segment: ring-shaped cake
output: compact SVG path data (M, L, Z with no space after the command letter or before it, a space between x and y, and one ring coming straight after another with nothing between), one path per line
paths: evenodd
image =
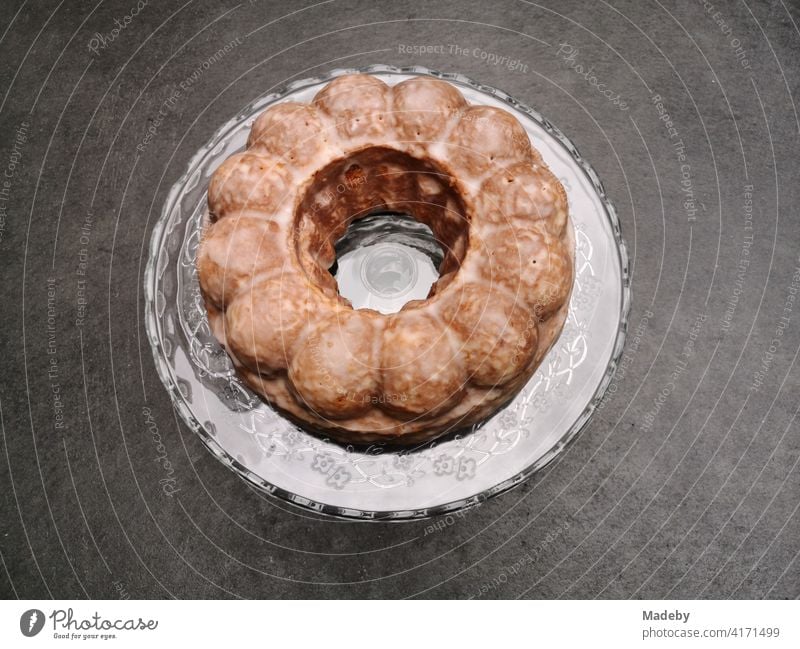
M482 421L508 402L527 382L564 327L573 280L574 240L565 190L540 158L518 120L500 108L468 104L454 84L421 76L390 86L371 75L339 76L324 87L310 104L283 102L268 109L254 121L245 151L229 157L213 175L208 192L209 218L198 254L198 273L212 329L249 385L272 405L304 427L349 443L390 442L415 443ZM384 211L410 214L429 227L445 253L428 299L409 302L396 314L354 308L340 294L329 270L335 261L335 244L355 219Z

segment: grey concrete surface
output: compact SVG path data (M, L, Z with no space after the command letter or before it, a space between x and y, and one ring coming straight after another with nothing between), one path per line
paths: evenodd
M0 315L0 559L0 594L7 598L217 597L794 598L800 596L800 428L797 421L800 341L798 184L800 7L797 2L560 1L440 2L278 2L150 1L135 16L136 0L61 3L44 1L0 3L3 59L0 65L0 247L3 305ZM367 524L320 519L258 494L223 467L179 421L155 371L143 324L142 276L152 227L172 183L216 128L254 98L282 84L339 66L380 62L458 71L505 90L554 120L595 166L619 212L633 258L631 332L622 365L603 407L558 461L523 486L433 530L431 523ZM177 498L165 498L142 410L150 407L181 486ZM163 115L164 103L197 69L202 71ZM236 43L225 57L204 67L218 49ZM140 150L151 124L157 133Z

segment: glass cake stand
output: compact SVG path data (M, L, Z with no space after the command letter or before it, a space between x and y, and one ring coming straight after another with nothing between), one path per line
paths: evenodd
M569 140L540 114L498 90L456 74L442 73L420 67L372 66L361 70L337 69L325 75L294 82L279 91L260 98L220 128L210 142L193 157L187 171L172 188L152 235L144 281L146 327L157 370L184 422L199 435L211 452L243 479L262 490L301 507L339 517L370 520L418 519L466 508L512 488L552 461L587 422L608 386L623 349L630 298L628 259L617 216L599 178ZM252 120L269 105L286 100L308 102L330 79L352 72L370 73L391 84L419 75L440 78L457 86L470 103L498 106L513 113L525 127L533 143L567 191L576 238L576 274L567 323L559 339L526 386L510 404L478 427L410 449L374 445L367 447L344 446L298 428L267 405L239 379L228 356L211 333L199 288L195 259L206 211L206 193L211 174L230 154L243 149ZM382 250L370 263L381 265L387 258L394 268L405 253Z

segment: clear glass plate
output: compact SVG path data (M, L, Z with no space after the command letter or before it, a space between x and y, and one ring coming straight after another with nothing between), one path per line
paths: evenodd
M630 297L628 259L617 217L594 170L585 162L571 142L545 118L502 92L456 74L445 74L419 67L372 66L361 70L337 69L324 76L301 80L258 100L220 128L211 141L194 156L187 171L172 188L152 236L145 278L146 326L159 374L183 420L221 461L254 486L301 507L337 516L361 519L407 519L427 517L468 507L514 487L552 460L586 423L608 386L623 348ZM270 408L238 378L229 359L209 329L194 263L206 209L206 191L212 172L231 154L244 148L251 121L270 104L288 100L306 102L331 78L353 72L373 74L392 85L411 76L427 75L454 83L471 103L499 106L514 113L567 191L576 238L576 278L564 332L527 385L510 405L476 428L411 449L375 445L367 448L346 447L303 431Z

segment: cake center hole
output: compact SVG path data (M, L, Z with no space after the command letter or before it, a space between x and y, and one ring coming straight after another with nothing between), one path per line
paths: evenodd
M389 147L369 146L333 160L317 171L307 184L295 209L296 255L307 276L331 297L336 291L356 309L369 308L385 314L397 313L410 301L424 300L448 283L458 270L468 247L469 231L467 208L456 180L430 160L419 159Z
M439 276L438 269L444 258L444 253L430 228L407 214L387 212L375 214L353 221L335 245L336 259L330 271L337 281L339 293L350 301L354 309L369 308L385 314L398 312L408 301L425 299Z

